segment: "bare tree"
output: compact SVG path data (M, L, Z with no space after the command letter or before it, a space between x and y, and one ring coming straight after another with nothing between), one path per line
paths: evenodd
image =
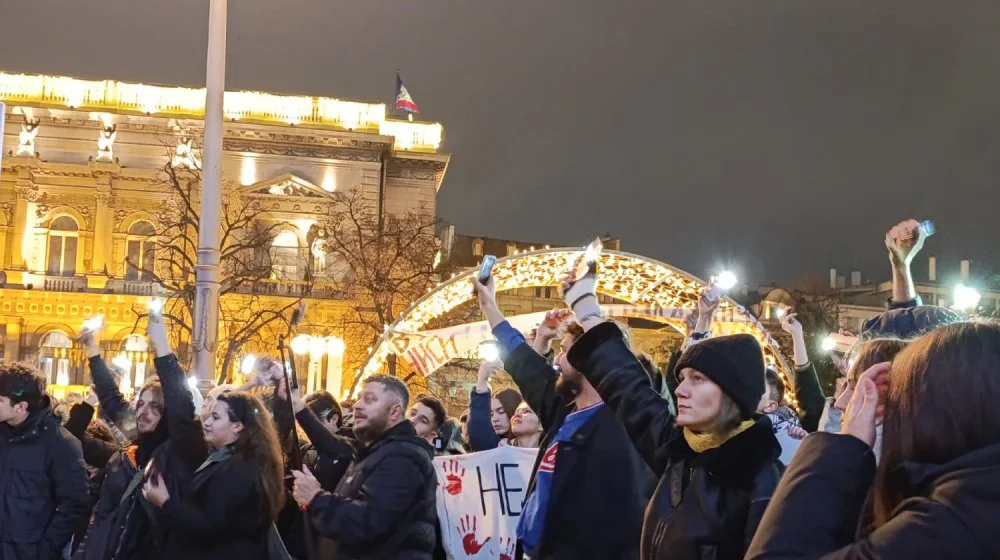
M436 236L437 220L430 212L412 211L405 213L381 213L361 189L334 193L335 206L326 222L325 250L345 269L344 296L353 303L352 312L345 320L345 327L352 339L360 341L367 346L374 346L386 327L394 322L403 310L437 283L438 275L435 268L439 242ZM390 363L390 373L394 373L394 364Z
M223 329L220 333L219 348L223 354L220 383L226 379L234 360L246 345L288 325L286 316L302 299L310 294L312 259L305 255L306 272L302 287L294 297L275 297L275 271L271 249L276 234L286 224L267 219L266 212L258 200L243 193L231 181L223 184L220 232L220 313ZM169 163L160 170L159 181L168 193L167 202L157 213L155 258L136 263L126 258L128 266L140 271L142 277L157 285L165 300L164 313L175 330L185 359L190 359L194 311L198 238L201 225L199 204L202 181L200 170L194 167L176 166ZM135 310L138 317L146 317L147 310Z

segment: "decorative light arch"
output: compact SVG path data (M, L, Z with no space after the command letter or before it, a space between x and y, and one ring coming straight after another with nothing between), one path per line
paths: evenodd
M677 308L696 309L699 295L708 284L694 276L656 260L625 252L605 250L600 259L597 289L599 293L651 310ZM390 325L385 325L385 331L371 352L365 365L358 371L351 393L356 398L363 379L383 370L392 348L389 339L392 333L416 333L431 321L475 297L469 283L478 270L473 268L444 281L414 302ZM582 249L544 249L525 252L498 259L493 271L498 293L507 290L559 285L560 280L582 254ZM712 329L717 334L750 333L760 341L767 360L781 371L788 385L787 373L791 371L783 357L777 344L756 318L729 298L723 298ZM684 334L687 329L682 318L669 318L650 313L647 317L668 324Z

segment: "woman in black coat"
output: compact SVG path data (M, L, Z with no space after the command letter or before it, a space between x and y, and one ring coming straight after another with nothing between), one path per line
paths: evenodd
M677 363L677 416L672 413L669 403L653 390L647 373L624 340L623 333L614 322L603 322L594 289L595 279L593 271L578 281L564 281L565 299L587 332L555 359L562 370L571 367L582 373L592 384L626 430L635 447L660 481L645 513L640 544L642 559L742 560L781 474L780 448L768 419L756 413L765 391L765 370L761 347L751 335L725 336L701 341L687 349ZM706 329L715 306L703 299L701 315Z
M1000 541L996 537L996 523L1000 516L1000 406L1000 325L965 323L937 328L912 343L889 364L878 364L862 374L844 416L841 434L819 433L807 436L780 484L746 558L902 559L919 558L1000 558ZM884 410L881 454L877 465L873 447L880 410Z
M258 398L246 392L235 392L221 395L214 405L211 413L202 421L206 442L214 451L196 471L191 481L179 496L172 497L152 472L142 490L147 500L162 511L161 520L168 528L168 537L164 547L164 557L188 560L201 559L267 559L270 530L284 501L283 470L281 450L271 416Z

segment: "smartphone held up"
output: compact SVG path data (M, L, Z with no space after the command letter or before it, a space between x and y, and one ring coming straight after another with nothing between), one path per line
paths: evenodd
M487 285L490 279L492 272L497 260L497 257L493 255L485 255L480 265L479 271L477 274L477 281L482 285Z
M589 244L585 247L583 258L577 266L575 273L576 280L579 280L589 273L596 272L597 264L603 251L603 244L601 238L597 237Z

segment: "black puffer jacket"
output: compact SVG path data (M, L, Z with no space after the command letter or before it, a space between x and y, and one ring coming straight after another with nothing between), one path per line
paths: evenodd
M0 423L0 522L0 557L4 560L29 560L62 558L62 550L72 537L78 521L88 513L90 504L87 475L79 442L61 426L47 405L29 416L25 422L14 428L5 423Z
M171 495L179 495L194 471L207 458L207 449L200 423L195 413L192 397L186 385L184 372L172 354L153 360L163 390L164 408L160 422L155 432L141 436L136 443L116 453L107 464L105 479L86 540L77 551L76 556L85 560L152 559L161 558L165 534L157 511L142 497L140 479L144 468L152 457ZM113 377L100 357L90 359L91 371L103 410L102 414L119 422L123 431L128 432L129 417L134 415L118 389Z
M432 461L434 450L426 441L416 435L411 423L405 420L390 429L378 440L358 452L334 493L320 492L308 506L309 518L316 531L337 543L338 549L331 557L341 560L371 559L430 560L435 550L435 529L437 525L435 494L437 483Z
M996 526L1000 511L1000 443L965 454L944 464L902 463L888 478L904 498L887 523L872 531L862 523L862 530L857 530L875 475L875 460L871 448L860 440L848 435L817 433L805 438L775 494L772 506L767 512L747 556L753 559L815 558L854 560L937 558L961 559L1000 558L1000 541L996 537Z
M687 559L710 560L742 559L781 475L780 448L765 417L759 417L753 425L716 448L700 453L691 451L666 403L652 388L642 366L626 345L617 326L612 323L603 323L590 330L574 343L567 357L571 364L588 378L625 428L637 450L660 480L646 513L641 537L641 559Z

